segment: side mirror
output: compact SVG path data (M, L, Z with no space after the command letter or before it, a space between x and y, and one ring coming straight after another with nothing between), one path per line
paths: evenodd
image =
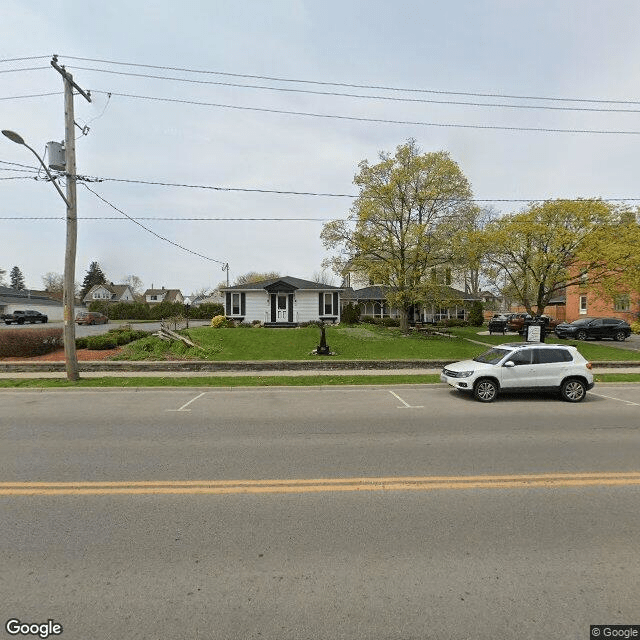
M511 368L515 367L515 363L511 360L509 360L502 366L506 367Z

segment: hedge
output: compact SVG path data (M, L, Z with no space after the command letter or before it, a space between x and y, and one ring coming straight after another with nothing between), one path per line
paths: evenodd
M181 303L175 303L163 302L151 305L145 302L123 302L115 303L104 301L94 301L89 304L89 310L102 313L112 320L158 320L174 316L185 315L186 311L185 305ZM223 305L215 303L189 307L189 319L209 319L215 316L224 314Z
M9 331L0 331L0 357L29 357L43 355L57 350L63 347L63 328L24 328L22 329L13 329Z

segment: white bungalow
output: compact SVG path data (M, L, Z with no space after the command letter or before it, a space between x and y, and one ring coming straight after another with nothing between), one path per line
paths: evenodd
M280 278L222 288L225 298L225 316L231 319L246 322L259 322L266 326L296 326L304 322L321 321L335 323L340 322L340 296L342 288L292 277L286 276Z

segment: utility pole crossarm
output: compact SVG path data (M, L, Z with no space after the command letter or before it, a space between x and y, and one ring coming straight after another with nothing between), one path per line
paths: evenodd
M73 88L89 102L92 102L91 98L90 91L85 92L73 79L71 75L66 71L65 67L57 64L58 56L54 55L51 62L51 66L62 75L63 78L70 83Z

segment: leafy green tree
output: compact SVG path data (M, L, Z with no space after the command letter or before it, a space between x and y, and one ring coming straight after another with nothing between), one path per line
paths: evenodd
M533 204L524 212L506 216L490 223L485 230L473 234L472 242L480 243L490 266L489 272L497 288L505 295L523 305L530 314L542 314L552 298L560 294L569 286L583 283L585 271L593 283L601 281L607 269L599 257L589 250L590 244L616 220L615 212L610 205L600 200L579 200L557 200Z
M483 310L483 306L481 301L474 301L470 310L468 318L468 321L471 326L482 326L484 322Z
M389 285L388 303L401 311L400 325L403 331L407 332L409 312L414 304L432 298L432 290L440 286L429 277L433 268L449 263L451 257L445 220L459 216L472 196L470 185L457 164L445 151L422 153L413 139L397 147L395 154L381 153L377 165L363 160L353 181L360 191L347 220L331 221L324 226L321 235L325 247L341 252L333 260L334 271L341 272L347 264L351 270L378 283Z
M83 281L81 292L80 295L83 299L93 286L106 283L107 279L97 261L92 261Z
M237 277L234 282L235 285L241 285L253 283L258 282L265 280L270 280L279 278L280 274L277 272L258 272L252 271Z
M623 295L636 299L640 299L640 208L636 211L622 209L617 214L617 218L609 225L602 227L590 238L590 242L582 248L578 255L585 265L599 264L603 270L598 276L594 278L593 269L587 271L584 286L611 300L615 299Z
M6 270L0 268L0 285L3 286L5 285L4 277L6 273Z
M18 266L14 266L11 270L10 275L10 286L12 289L20 291L25 289L25 284L23 275L21 271Z

